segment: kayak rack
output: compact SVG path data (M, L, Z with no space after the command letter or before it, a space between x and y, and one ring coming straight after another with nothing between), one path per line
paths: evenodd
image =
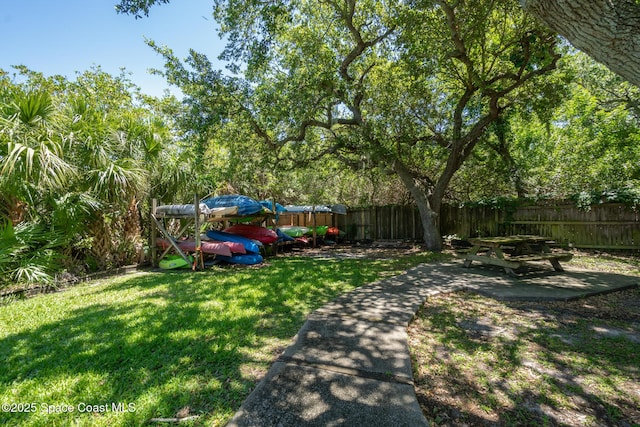
M196 252L192 266L192 270L204 268L204 259L201 251L200 229L202 211L196 194L194 198L195 203L192 205L164 205L158 206L157 198L152 199L152 204L150 218L153 226L151 229L151 260L154 267L158 267L158 262L168 254L173 249L177 254L181 256L186 263L192 263L186 253L180 248L176 242L182 236L193 226ZM169 219L178 219L185 222L175 236L168 231L164 220ZM157 244L158 238L158 231L165 238L169 245L159 257Z
M151 231L150 240L152 266L157 267L159 263L172 249L186 262L192 265L193 270L204 269L204 256L202 251L201 230L201 225L205 223L214 223L238 220L247 216L238 214L238 206L210 208L201 201L196 193L193 204L173 205L160 205L157 199L153 198L150 213ZM192 264L186 252L179 247L178 241L192 229L195 242L195 256ZM177 220L181 222L177 234L173 235L168 229L167 221ZM158 246L160 236L169 243L159 255Z

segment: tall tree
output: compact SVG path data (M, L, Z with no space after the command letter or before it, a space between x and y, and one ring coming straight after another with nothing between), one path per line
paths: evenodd
M299 162L331 154L349 162L358 162L363 155L371 163L394 171L412 195L420 211L426 247L437 250L441 244L438 215L450 181L491 124L508 108L543 93L536 80L554 69L558 58L555 37L524 15L516 2L458 1L415 2L400 6L374 0L291 1L278 3L250 2L239 12L236 1L217 1L216 16L231 40L225 57L238 65L246 63L245 79L232 79L211 71L209 62L194 52L184 65L166 49L158 49L167 57L167 77L187 91L188 102L199 107L197 117L215 117L219 124L242 121L279 160L293 154Z
M509 109L541 96L551 88L539 78L555 69L559 57L554 36L538 26L512 2L455 2L439 1L431 3L416 2L406 13L407 27L400 39L403 43L402 74L414 77L403 80L409 85L392 104L398 105L381 125L395 146L393 167L415 198L421 213L427 246L438 249L440 240L438 218L441 206L453 177L483 138L490 127ZM400 127L389 126L388 123L401 123Z

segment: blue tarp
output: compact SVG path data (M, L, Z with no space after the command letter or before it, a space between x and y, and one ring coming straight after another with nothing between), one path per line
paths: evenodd
M263 207L272 211L273 211L273 201L263 200L259 202ZM276 213L281 212L285 212L286 208L282 205L278 203L275 204L276 212L275 210Z
M285 212L286 210L284 206L276 202L275 207L275 220L278 221L281 212ZM269 210L273 212L273 201L263 200L259 202L264 208Z
M238 206L238 215L252 215L260 212L263 210L263 206L255 200L247 196L241 195L226 195L222 196L219 196L206 199L201 202L210 208L229 207Z

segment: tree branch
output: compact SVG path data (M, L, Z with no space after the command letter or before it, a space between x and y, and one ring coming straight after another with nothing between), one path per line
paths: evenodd
M371 40L367 41L364 40L360 31L354 24L353 19L355 14L356 0L347 0L347 7L343 12L342 17L347 27L355 42L355 45L349 53L344 58L339 68L339 72L342 78L348 82L352 82L356 79L350 75L348 70L350 66L366 49L374 46L381 42L392 34L395 30L395 26L391 27L381 35ZM334 7L338 9L337 5L333 3Z
M459 31L459 26L455 12L456 4L451 5L446 1L442 0L437 2L441 7L445 14L447 19L447 23L450 31L451 39L454 45L455 50L451 55L452 58L456 58L464 64L467 72L467 77L466 81L463 79L468 87L472 86L477 77L473 64L467 53L467 49Z

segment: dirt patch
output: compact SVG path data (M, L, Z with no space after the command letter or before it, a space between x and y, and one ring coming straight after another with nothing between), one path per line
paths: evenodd
M419 253L425 251L420 246L411 242L395 241L373 241L375 242L333 245L324 245L313 248L311 247L297 248L285 252L281 255L288 256L320 257L335 258L360 259L393 259L405 256Z
M640 259L637 253L610 253L594 250L595 251L573 250L574 258L567 264L575 268L613 273L640 275Z
M414 378L417 396L425 415L433 426L534 425L599 426L640 426L640 292L638 288L569 302L500 302L468 292L462 292L430 298L409 328L409 339L414 365Z

